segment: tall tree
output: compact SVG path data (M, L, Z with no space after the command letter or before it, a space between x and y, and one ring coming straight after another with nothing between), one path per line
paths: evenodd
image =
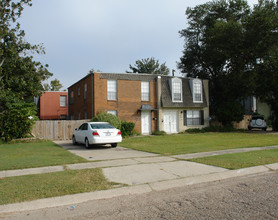
M254 85L254 76L247 61L249 50L248 43L250 39L247 38L245 28L246 20L250 14L250 8L245 0L221 0L209 2L186 10L186 14L188 19L188 27L180 32L181 36L185 38L185 44L183 54L178 65L179 69L185 74L192 77L198 77L210 80L210 95L211 113L216 116L224 124L229 124L233 121L239 121L243 119L244 112L239 102L240 99L252 94L252 89Z
M56 78L50 82L50 85L46 83L43 85L44 89L44 91L59 91L63 86L60 81Z
M256 75L256 87L255 94L263 101L267 103L271 106L273 113L272 120L273 118L273 129L278 131L278 2L270 1L266 1L260 0L257 5L255 5L252 13L249 17L247 23L246 30L248 34L250 40L249 44L252 49L250 53L250 62L253 67L254 71Z
M149 58L138 60L136 61L134 66L130 65L129 66L129 67L131 71L125 71L128 73L142 73L153 74L164 75L168 75L170 70L169 69L166 65L166 63L163 63L160 65L158 60L156 60L152 57L153 58Z
M43 89L42 82L52 75L47 69L48 65L44 66L39 62L34 61L32 56L27 54L34 53L44 53L43 45L31 45L30 43L26 42L24 38L25 34L23 30L21 30L20 25L17 21L19 17L20 17L25 6L31 6L31 0L1 0L0 3L0 80L0 119L1 123L0 138L6 130L3 124L8 116L7 114L15 108L20 108L20 105L27 107L26 103L33 103L33 97L39 95ZM5 124L5 126L14 126ZM24 112L32 112L32 110ZM9 135L5 137L11 138ZM16 105L12 104L16 102ZM31 105L30 108L34 108Z

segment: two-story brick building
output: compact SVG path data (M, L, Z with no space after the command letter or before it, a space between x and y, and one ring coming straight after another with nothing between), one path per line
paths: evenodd
M37 105L38 105L38 109L39 117L42 120L66 120L68 117L68 101L67 103L68 97L68 92L50 91L46 91L39 97Z
M82 119L89 119L101 112L108 112L117 116L123 121L130 121L135 123L135 129L142 134L149 134L156 130L163 130L169 133L176 133L192 127L199 127L208 126L208 121L203 120L209 116L208 95L208 80L190 79L181 77L150 75L152 74L135 74L93 73L86 76L68 88L69 98L69 118L73 120Z

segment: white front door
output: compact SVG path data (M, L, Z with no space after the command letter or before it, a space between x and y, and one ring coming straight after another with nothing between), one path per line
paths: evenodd
M150 134L151 132L151 111L142 111L141 114L141 133L144 134Z
M164 131L167 133L177 133L178 131L178 111L174 110L164 110Z

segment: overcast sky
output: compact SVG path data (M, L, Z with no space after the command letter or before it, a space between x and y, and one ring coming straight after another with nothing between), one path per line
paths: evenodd
M174 69L178 71L176 65L182 55L184 39L180 37L178 32L186 27L187 23L185 13L187 7L191 7L208 2L204 0L142 0L33 0L33 7L25 7L20 21L22 30L25 30L27 41L33 44L43 43L47 55L34 56L36 60L49 65L49 71L54 74L49 82L55 78L59 79L65 89L76 82L87 74L90 69L101 70L102 72L123 73L129 69L129 64L134 65L136 60L146 58L153 57L161 63L165 62L170 69ZM257 0L249 0L250 4L257 2Z

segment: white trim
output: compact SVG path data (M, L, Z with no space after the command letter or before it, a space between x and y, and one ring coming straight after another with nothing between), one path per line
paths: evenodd
M183 98L182 91L183 91L182 84L182 80L179 78L172 78L171 81L171 90L172 102L176 102L180 103L183 102ZM176 89L180 91L178 92L180 93L176 92L178 94L180 94L180 100L174 100L175 96L174 98L175 91ZM180 88L177 88L178 87Z
M203 94L202 81L198 79L194 79L193 82L192 90L193 102L196 103L203 103ZM200 96L201 100L196 100L195 96L195 92L196 94L200 94L201 98ZM198 88L195 87L195 85L197 86L198 84ZM198 93L195 91L198 90Z
M147 81L141 81L141 101L150 101L150 83Z
M107 100L117 100L117 80L107 80Z
M141 133L146 135L151 134L151 111L141 111Z

